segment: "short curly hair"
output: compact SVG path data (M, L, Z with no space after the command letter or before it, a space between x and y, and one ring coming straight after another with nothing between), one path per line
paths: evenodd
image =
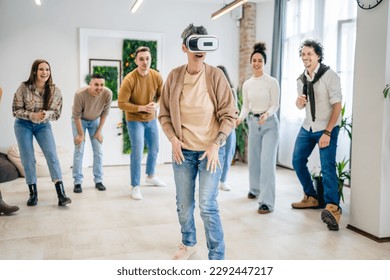
M318 41L307 39L309 40L305 40L301 45L299 49L299 54L301 58L301 55L303 47L309 47L313 48L315 53L321 58L319 58L319 62L320 64L323 60L324 56L323 46Z

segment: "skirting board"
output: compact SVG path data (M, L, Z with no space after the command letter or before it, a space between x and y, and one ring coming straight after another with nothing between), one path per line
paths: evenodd
M357 228L353 226L348 224L347 227L347 229L349 229L368 238L373 240L379 243L390 242L390 237L384 237L380 238L364 231Z

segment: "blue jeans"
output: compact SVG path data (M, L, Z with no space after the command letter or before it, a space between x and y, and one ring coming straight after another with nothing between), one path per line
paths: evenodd
M236 133L234 129L232 131L226 140L225 149L225 155L224 159L223 168L221 176L220 181L224 183L226 181L228 172L232 163L232 161L236 151Z
M156 163L159 150L159 137L157 124L157 120L154 119L148 122L127 121L127 127L129 136L131 143L130 167L131 179L131 186L135 187L140 185L141 169L141 165L142 157L144 149L144 142L148 150L148 153L146 167L146 174L149 176L153 176L155 172Z
M225 248L223 232L219 212L217 200L218 190L218 184L221 172L219 166L214 174L206 170L207 158L200 161L199 159L204 152L200 151L183 150L183 154L185 159L182 164L173 163L173 167L176 190L176 201L178 217L181 227L182 239L182 243L187 246L194 246L197 242L194 216L195 200L195 191L196 179L199 174L199 202L200 214L204 223L207 245L209 252L208 259L224 259ZM225 150L222 146L219 151L219 161L223 162Z
M103 181L103 164L102 162L103 158L102 145L94 136L98 127L100 122L100 117L98 119L91 121L81 119L82 129L85 137L86 135L86 130L88 130L93 152L93 168L94 182L98 183ZM83 179L82 168L82 164L85 144L85 140L80 144L75 146L73 161L73 174L74 184L81 184ZM78 134L77 130L73 117L72 119L72 129L74 139Z
M308 131L302 127L301 128L298 135L296 141L293 154L293 167L302 186L305 194L309 196L317 197L317 194L313 186L312 178L307 166L308 158L319 141L320 137L323 135L323 131L314 132ZM323 177L324 195L324 200L326 204L332 204L339 205L340 200L338 192L338 181L336 171L336 153L339 130L339 126L337 126L332 129L330 143L328 147L319 149L321 166L321 172Z
M25 172L25 180L28 185L37 183L36 168L36 161L34 153L33 140L33 136L35 138L41 148L47 162L51 178L53 182L62 181L62 173L56 150L56 146L52 131L50 122L40 123L42 124L36 124L31 121L15 118L14 129L19 149L21 161Z
M259 117L250 116L248 119L249 132L248 153L249 180L250 188L250 192L258 197L258 201L259 205L267 205L270 211L273 211L275 202L276 168L276 159L279 135L279 121L276 115L271 115L264 124L260 125L258 123Z

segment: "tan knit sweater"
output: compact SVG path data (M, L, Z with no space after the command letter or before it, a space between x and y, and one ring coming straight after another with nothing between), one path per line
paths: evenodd
M185 74L187 65L183 65L172 70L169 74L163 87L160 104L160 112L158 117L164 132L169 139L174 136L181 140L183 139L179 103L182 92ZM218 132L221 132L228 136L235 127L235 121L237 118L238 113L233 96L231 93L231 89L222 71L215 67L205 64L205 68L206 80L208 92L214 105L216 118L220 124Z

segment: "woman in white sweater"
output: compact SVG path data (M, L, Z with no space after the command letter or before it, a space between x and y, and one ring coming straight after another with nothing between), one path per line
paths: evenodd
M265 52L266 48L264 43L256 43L250 59L252 68L253 76L244 82L242 89L243 95L243 105L237 122L237 126L248 116L249 135L248 154L249 180L249 189L248 198L253 199L258 198L259 206L258 213L265 214L272 212L274 210L275 194L275 185L276 157L279 134L279 121L276 113L279 108L279 102L280 88L277 80L264 72L264 67L267 58Z

